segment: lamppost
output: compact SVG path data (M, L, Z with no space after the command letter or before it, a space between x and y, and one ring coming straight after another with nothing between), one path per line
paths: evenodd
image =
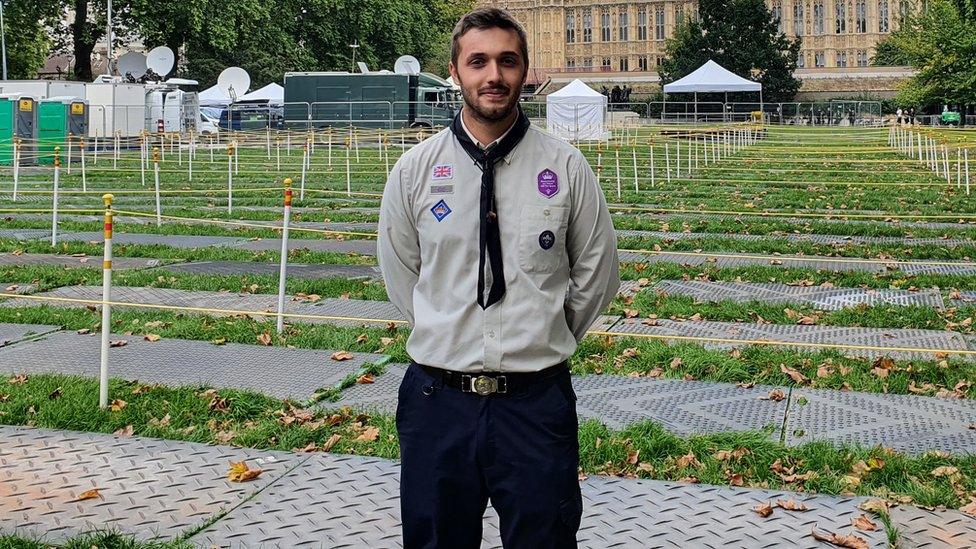
M355 72L355 63L356 51L360 46L357 39L353 42L355 43L348 46L352 49L352 55L351 72Z
M111 76L112 72L112 18L112 0L107 0L107 30L106 34L107 38L106 74Z
M5 43L5 28L3 18L3 1L0 0L0 49L2 49L2 74L3 80L7 80L7 59Z

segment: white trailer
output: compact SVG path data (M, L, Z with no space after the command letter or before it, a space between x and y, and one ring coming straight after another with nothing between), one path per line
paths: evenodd
M139 84L116 83L87 83L86 88L86 97L89 102L89 136L107 137L112 138L117 130L121 137L137 137L145 127L146 95L145 85Z
M85 82L44 80L0 80L0 93L17 93L33 97L38 100L54 97L61 97L65 96L86 99Z

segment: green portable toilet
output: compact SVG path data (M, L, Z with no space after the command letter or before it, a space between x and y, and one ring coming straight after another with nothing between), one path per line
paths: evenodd
M35 99L18 93L10 94L0 94L0 165L12 165L16 142L20 141L21 147L21 154L20 165L33 164L36 135L37 108Z
M69 135L83 137L88 135L88 105L86 100L73 97L54 97L39 101L38 107L38 123L37 127L38 149L38 163L48 165L53 164L55 147L61 147L62 161L66 160L67 140Z

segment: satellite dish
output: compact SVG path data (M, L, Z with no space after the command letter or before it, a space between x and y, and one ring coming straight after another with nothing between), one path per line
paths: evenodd
M394 72L397 74L401 74L416 75L420 74L421 69L420 62L415 57L408 55L400 56L395 62L394 67Z
M250 77L245 69L238 67L228 67L222 71L218 77L217 85L219 89L227 93L228 97L233 101L237 101L238 97L243 95L248 91L250 84Z
M161 77L164 77L172 70L175 60L174 52L168 47L164 46L160 46L150 50L147 56L146 61L147 68L151 70Z
M133 78L138 79L144 75L147 71L147 58L143 54L136 52L129 52L124 54L118 59L117 68L121 76L125 76L128 72Z
M365 74L370 72L366 63L362 62L358 62L356 63L361 73Z

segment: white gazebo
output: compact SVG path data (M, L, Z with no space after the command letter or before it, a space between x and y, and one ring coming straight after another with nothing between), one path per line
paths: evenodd
M695 113L697 120L697 94L722 92L726 94L727 103L727 92L758 92L761 111L763 102L762 95L762 87L760 83L741 77L729 71L711 59L696 70L684 77L663 87L664 97L664 108L662 112L662 121L666 114L667 93L694 93Z
M202 91L198 95L198 99L200 107L225 107L231 103L231 99L224 90L220 89L217 85L215 85Z
M260 100L267 100L270 104L278 106L282 105L284 101L284 88L279 84L272 82L265 86L256 90L250 92L238 98L239 101Z
M607 107L607 97L594 90L580 80L576 79L563 88L546 96L547 107L546 112L547 131L551 134L570 141L590 140L601 140L605 138L605 115Z

